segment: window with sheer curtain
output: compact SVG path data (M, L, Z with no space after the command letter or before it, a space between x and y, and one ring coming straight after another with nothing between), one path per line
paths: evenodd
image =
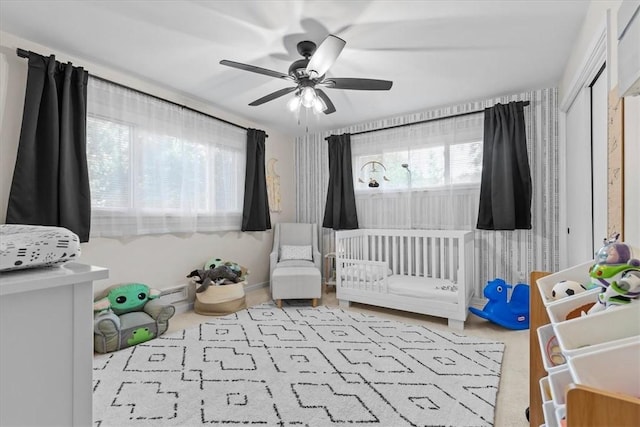
M476 222L482 165L483 114L474 114L352 136L353 173L358 217L361 227L368 228L474 229Z
M187 233L226 230L239 230L241 226L246 155L246 131L204 115L138 92L90 76L87 99L87 153L92 203L92 236L124 236L165 233Z

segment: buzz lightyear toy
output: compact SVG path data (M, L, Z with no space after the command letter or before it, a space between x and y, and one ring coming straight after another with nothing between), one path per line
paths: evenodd
M593 286L601 286L602 291L598 296L598 302L589 310L589 314L601 311L612 306L626 305L640 296L640 260L634 257L633 248L626 243L618 242L619 234L613 234L609 239L605 239L603 246L596 255L596 262L589 271Z

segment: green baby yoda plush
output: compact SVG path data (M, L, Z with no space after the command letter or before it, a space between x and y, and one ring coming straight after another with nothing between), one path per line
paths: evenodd
M117 315L141 310L149 300L157 298L160 294L160 290L151 289L146 285L139 283L127 283L129 284L118 285L107 290L108 292L106 296L94 302L94 311L102 311L110 309Z

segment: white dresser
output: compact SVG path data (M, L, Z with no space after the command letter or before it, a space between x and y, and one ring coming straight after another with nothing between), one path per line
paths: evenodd
M68 263L61 267L41 268L0 273L0 426L88 426L92 424L93 295L93 281L108 278L108 269L75 263Z

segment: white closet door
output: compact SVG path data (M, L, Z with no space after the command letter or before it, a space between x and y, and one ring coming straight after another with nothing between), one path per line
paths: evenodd
M567 245L567 265L570 266L585 262L592 258L592 218L591 207L592 203L591 186L591 157L589 127L589 121L590 101L589 90L584 90L579 93L571 106L567 111L566 120L566 185Z
M597 75L591 84L580 91L567 113L566 120L566 166L567 222L567 266L575 265L592 259L596 250L602 246L602 242L607 233L607 104L608 94L606 69Z

